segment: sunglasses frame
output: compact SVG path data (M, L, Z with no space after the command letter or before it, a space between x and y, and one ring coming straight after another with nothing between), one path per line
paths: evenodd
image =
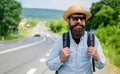
M78 19L82 20L86 20L86 17L84 16L71 16L70 19L71 17L73 21L78 21Z

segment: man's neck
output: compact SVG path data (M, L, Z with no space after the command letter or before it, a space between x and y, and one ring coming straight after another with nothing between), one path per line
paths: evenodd
M72 36L74 40L76 43L77 44L79 44L80 40L80 39L82 37L76 38Z

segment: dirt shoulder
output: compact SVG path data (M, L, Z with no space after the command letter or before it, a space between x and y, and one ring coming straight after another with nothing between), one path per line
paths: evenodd
M108 71L108 74L120 74L120 68L116 67L108 58L107 61L106 67Z

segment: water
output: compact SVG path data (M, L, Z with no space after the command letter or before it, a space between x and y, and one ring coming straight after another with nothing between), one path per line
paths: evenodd
M63 11L61 10L45 9L31 8L23 8L22 15L23 17L28 18L37 18L43 20L47 20L60 19L62 18L62 15Z

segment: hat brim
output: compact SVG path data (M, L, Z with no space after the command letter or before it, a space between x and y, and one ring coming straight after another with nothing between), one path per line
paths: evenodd
M79 10L81 9L77 10L68 10L63 13L63 16L64 20L67 20L68 16L70 16L72 14L77 13L81 13L86 15L86 20L87 20L93 15L91 13L85 10Z

